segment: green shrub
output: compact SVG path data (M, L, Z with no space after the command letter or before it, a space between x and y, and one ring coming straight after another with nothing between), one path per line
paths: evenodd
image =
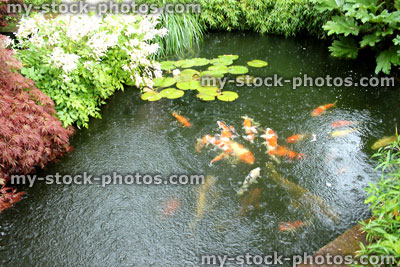
M212 29L219 30L251 30L263 34L281 34L287 36L293 36L302 33L306 33L310 35L319 35L322 33L321 28L327 17L325 13L322 15L316 10L310 0L245 0L241 1L233 0L218 0L214 1L200 0L202 6L201 21L207 26Z
M400 66L400 0L383 0L313 0L318 4L317 9L324 12L329 10L334 12L332 18L323 26L329 35L334 35L338 37L329 48L333 56L349 58L356 58L358 54L359 49L370 47L376 51L376 73L382 72L386 74L390 73L392 66Z
M378 256L394 256L397 263L389 266L398 266L400 263L400 136L396 142L390 146L379 150L373 157L378 158L379 164L377 168L382 170L382 176L377 184L371 184L367 189L369 196L365 202L371 204L370 208L374 218L368 222L362 222L363 229L367 234L367 238L370 244L366 246L361 246L360 254L369 256L373 255Z
M159 22L156 16L124 16L108 15L101 18L97 16L67 16L61 15L53 19L46 19L39 14L31 18L26 18L21 21L17 36L20 49L17 54L23 63L22 73L36 82L36 86L40 89L54 101L58 117L67 126L76 123L78 127L87 127L90 116L100 118L99 106L118 89L123 89L123 84L152 87L152 78L161 76L160 64L150 59L157 51L160 45L151 43L156 36L162 36L166 33L165 29L154 29Z

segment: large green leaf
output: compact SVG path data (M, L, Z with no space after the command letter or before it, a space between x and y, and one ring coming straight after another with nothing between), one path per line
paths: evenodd
M236 65L232 66L231 65L228 69L228 72L232 74L246 74L248 72L248 68L244 66Z
M259 68L267 66L269 64L265 61L261 60L254 60L247 62L248 65L252 67L256 67Z
M176 82L175 78L169 77L163 77L159 78L155 78L153 81L154 85L154 87L167 87L172 86Z
M164 62L160 62L161 68L163 70L170 70L175 68L175 67L174 63L176 62L170 61L162 61Z
M184 91L175 89L176 88L169 88L162 90L160 93L161 96L170 99L175 99L183 96L184 95Z
M201 85L200 81L188 81L186 82L178 82L176 85L176 87L182 90L187 90L192 89L190 90L196 89L200 87L201 87Z
M338 38L340 39L339 40L335 40L329 48L330 51L333 56L339 57L352 58L356 58L358 53L358 46L356 42L351 38L347 38L342 36Z
M204 101L211 101L215 100L215 96L213 95L211 95L200 93L195 96L197 97Z
M218 95L217 96L218 99L222 101L226 101L228 102L233 101L239 97L239 96L236 92L228 91L223 91L222 94Z
M329 10L333 10L339 8L338 3L342 2L344 1L328 0L313 0L313 2L317 4L315 6L317 10L323 12Z
M373 47L376 43L380 41L381 39L380 37L374 34L368 34L370 35L365 35L360 43L361 48L366 47L364 46L369 46Z
M389 74L391 69L392 64L395 65L399 65L400 61L400 59L396 49L389 49L391 50L386 50L381 52L378 56L376 60L377 64L375 71L375 73L379 73L381 71L386 74Z
M142 93L141 99L143 100L152 101L156 101L161 99L162 97L159 93L150 91L151 92L147 92L143 94Z
M359 31L359 27L355 19L351 17L339 16L334 16L331 21L329 21L323 26L324 30L328 30L328 35L337 34L344 34L344 36L348 36L349 34L358 35Z

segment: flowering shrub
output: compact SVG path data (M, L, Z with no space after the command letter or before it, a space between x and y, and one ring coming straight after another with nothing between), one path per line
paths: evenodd
M125 16L107 15L102 18L95 16L82 15L78 16L61 15L53 19L47 19L38 14L33 17L22 19L17 34L19 46L18 56L24 64L21 72L34 81L42 91L55 101L58 118L67 126L76 123L78 127L86 127L90 116L100 118L99 106L118 89L123 89L123 84L131 85L152 87L152 78L161 76L160 65L152 59L159 49L159 45L151 41L155 38L165 36L167 29L155 29L160 19L155 16Z
M16 193L14 188L3 187L12 174L27 174L33 171L36 166L43 167L64 153L70 150L69 143L69 136L73 133L73 129L65 129L62 124L55 116L54 104L52 100L38 89L34 85L33 81L27 79L14 70L18 70L21 66L21 62L17 61L13 56L13 51L5 49L5 45L11 43L7 37L0 35L0 184L2 187L0 190L0 212L4 209L9 207L21 198L22 193Z

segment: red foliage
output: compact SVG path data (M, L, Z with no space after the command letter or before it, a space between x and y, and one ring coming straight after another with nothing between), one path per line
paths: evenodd
M35 170L36 166L42 168L50 162L70 151L69 138L73 133L73 127L65 129L55 115L54 102L46 95L36 88L32 81L22 76L18 71L21 65L19 61L14 58L12 51L0 47L0 184L4 184L14 174L28 174ZM0 212L20 199L23 193L16 193L14 189L3 187L0 191ZM0 34L0 39L4 37Z

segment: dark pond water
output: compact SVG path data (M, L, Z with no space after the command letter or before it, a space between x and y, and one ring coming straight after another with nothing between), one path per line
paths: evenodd
M370 216L363 202L366 196L364 188L377 177L373 170L376 163L370 159L372 143L383 136L392 134L400 114L398 90L383 88L335 87L302 87L294 90L287 83L284 87L236 88L232 85L227 86L241 95L232 103L219 102L203 102L189 94L178 100L163 100L152 103L140 100L138 90L131 88L114 95L103 108L101 120L91 120L89 129L79 130L71 141L76 150L39 174L75 174L85 172L95 175L116 171L120 173L160 173L165 177L171 174L205 174L217 177L214 187L206 196L203 218L196 220L196 208L200 185L116 185L104 187L100 185L49 185L37 183L31 188L26 188L26 198L11 209L0 215L0 259L2 266L200 266L200 255L214 254L234 256L247 253L266 255L274 251L285 256L313 252L361 220ZM314 77L326 75L357 78L371 75L373 71L365 61L339 61L330 57L325 45L313 39L285 39L280 37L238 33L222 34L209 34L199 50L191 51L189 56L212 58L222 54L237 54L241 57L234 64L244 64L251 59L261 59L269 62L269 66L262 69L251 68L250 74L264 76L278 74L286 78L306 74ZM243 114L253 118L263 127L270 127L277 132L280 143L308 155L304 160L275 164L276 171L283 177L305 188L311 193L322 198L340 218L335 221L311 206L297 204L295 197L273 180L265 165L268 160L261 137L253 145L242 139L236 139L254 153L256 160L253 166L223 160L210 167L207 163L220 152L207 148L196 154L194 147L197 139L204 135L217 133L217 119L233 125L241 132ZM242 201L236 193L247 174L256 167L261 167L260 182L250 188L261 188L259 204L241 213ZM356 131L342 137L332 138L328 133L332 131L331 122L339 120L357 121ZM306 141L287 145L283 139L296 133L313 133L318 137L315 142ZM278 223L307 220L306 225L290 233L278 231ZM320 117L311 117L310 112L318 106L336 101L338 106ZM183 128L171 115L171 111L179 111L193 123L192 128ZM163 207L172 200L181 205L169 216L163 215Z

